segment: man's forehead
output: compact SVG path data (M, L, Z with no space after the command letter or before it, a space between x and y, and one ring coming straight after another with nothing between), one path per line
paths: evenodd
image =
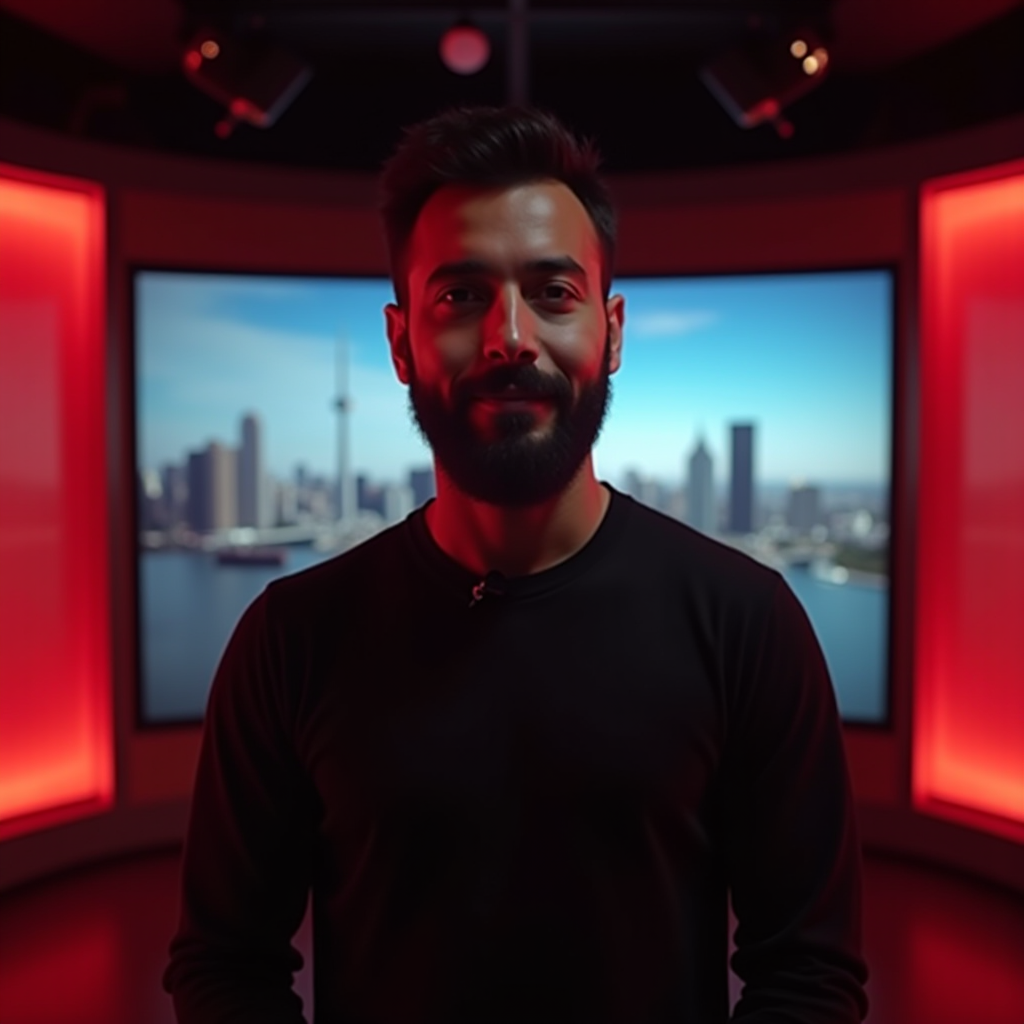
M410 240L410 263L429 275L432 264L468 258L488 259L495 255L520 256L526 259L569 255L585 266L601 256L596 230L584 206L569 187L560 182L546 180L506 187L445 186L434 193L423 207Z

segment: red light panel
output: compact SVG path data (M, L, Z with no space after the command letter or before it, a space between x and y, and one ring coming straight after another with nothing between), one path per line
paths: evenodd
M104 198L100 189L86 182L46 178L0 164L0 403L4 424L0 436L0 819L4 834L32 828L36 823L25 816L84 801L111 801L113 793L112 707L106 481Z
M921 197L921 439L913 787L916 804L942 814L938 801L993 816L990 827L1017 837L1024 822L1024 165L988 171L988 180L933 181Z

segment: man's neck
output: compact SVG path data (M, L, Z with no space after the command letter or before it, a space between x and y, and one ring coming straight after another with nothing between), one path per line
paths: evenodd
M476 501L457 489L438 467L436 473L438 498L427 507L426 525L439 547L456 562L481 575L489 571L498 571L510 577L534 574L566 560L586 545L598 528L608 508L611 494L594 476L592 460L589 455L576 477L563 492L541 505L519 508L500 507Z

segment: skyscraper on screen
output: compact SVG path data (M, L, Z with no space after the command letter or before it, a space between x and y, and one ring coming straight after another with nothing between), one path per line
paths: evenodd
M686 488L686 522L694 528L708 534L714 533L716 526L715 506L713 486L713 461L702 437L689 458Z
M237 454L235 450L217 442L211 442L204 450L190 453L188 463L188 518L190 527L197 532L205 532L237 526L238 507L237 500Z
M245 527L263 527L267 525L266 503L264 491L262 423L257 415L251 413L244 416L241 422L241 442L238 454L238 525Z
M735 534L744 534L754 532L754 424L731 424L731 464L728 513L728 532Z
M786 519L790 528L799 533L808 534L814 527L823 523L824 519L821 501L821 492L819 487L805 484L794 484L790 491L788 502Z

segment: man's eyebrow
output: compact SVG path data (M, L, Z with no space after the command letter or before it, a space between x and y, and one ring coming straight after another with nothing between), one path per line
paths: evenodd
M494 267L486 261L477 258L444 263L435 268L428 277L426 282L428 286L440 281L465 276L480 276L494 273ZM531 274L546 273L566 273L585 278L586 272L582 265L570 256L549 257L528 261L523 265L523 269Z
M586 276L585 270L574 258L566 256L544 258L528 262L524 268L533 273L567 273L582 277Z
M476 276L486 274L492 270L492 266L485 261L477 259L467 259L459 261L454 261L441 264L434 269L428 277L426 282L428 286L438 281L463 276Z

